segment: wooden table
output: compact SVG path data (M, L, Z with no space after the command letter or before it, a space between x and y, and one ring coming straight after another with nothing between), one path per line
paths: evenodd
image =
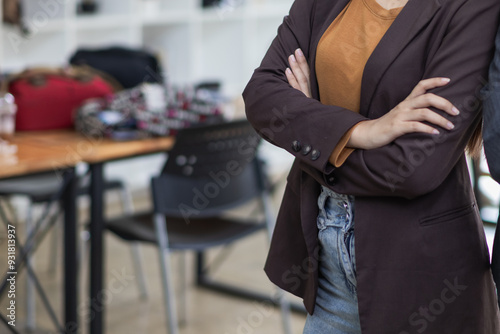
M81 162L81 158L74 156L67 155L63 147L53 146L47 145L37 139L38 135L29 136L26 132L21 135L10 138L9 143L17 145L18 150L17 154L11 155L0 155L0 179L37 173L54 171L63 169L68 166L73 167L78 163Z
M169 151L173 145L174 141L172 137L153 138L122 142L114 141L97 136L84 136L70 130L19 132L9 141L18 146L18 152L13 159L0 156L0 178L7 178L41 172L53 171L59 173L67 170L73 175L76 164L84 162L89 164L91 175L90 195L91 199L91 220L90 224L91 244L90 297L90 314L94 316L90 319L90 334L100 334L103 330L103 324L104 306L101 299L104 285L103 274L103 167L106 162L155 153ZM76 183L72 182L65 195L65 296L65 317L67 333L78 333L77 300L76 213ZM96 302L100 306L95 308Z
M52 130L50 131L39 131L19 132L9 141L19 146L19 150L18 155L21 165L16 168L22 170L35 161L40 166L48 166L53 169L56 169L67 164L82 162L95 163L126 158L133 156L153 153L170 150L174 142L173 137L166 137L152 138L129 141L115 141L100 137L83 136L71 130ZM0 169L0 178L5 173ZM0 168L4 168L0 159Z

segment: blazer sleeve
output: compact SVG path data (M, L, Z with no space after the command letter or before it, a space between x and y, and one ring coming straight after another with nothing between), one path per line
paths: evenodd
M498 182L500 182L500 30L499 28L496 41L496 51L494 59L490 66L489 79L489 83L485 89L483 106L484 122L484 130L483 135L485 152L491 175Z
M309 61L309 56L315 0L296 0L293 4L289 14L278 29L278 33L271 45L260 66L254 73L243 93L247 118L254 127L264 139L288 151L304 164L320 173L326 172L333 168L328 162L329 156L345 133L353 126L366 118L352 111L339 107L323 105L317 100L306 97L303 93L290 86L285 75L285 69L289 66L287 57L300 47Z
M439 135L416 133L400 137L390 144L380 148L371 150L355 150L342 166L333 172L335 181L331 188L338 192L358 196L394 196L412 198L431 192L442 183L462 156L468 141L481 116L480 90L484 83L492 56L496 31L498 24L500 2L496 0L468 0L456 11L438 50L426 60L426 69L423 78L442 77L449 77L452 81L447 85L431 91L453 103L462 112L457 116L450 116L439 110L434 110L452 121L456 128L450 131L441 129Z

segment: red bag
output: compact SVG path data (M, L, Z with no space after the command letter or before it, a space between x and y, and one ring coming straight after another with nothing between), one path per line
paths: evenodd
M18 108L16 118L16 130L43 130L67 128L73 127L73 113L86 99L111 95L114 91L112 85L100 77L83 69L64 70L60 69L37 69L26 71L10 79L8 85L8 90L15 98L15 102Z

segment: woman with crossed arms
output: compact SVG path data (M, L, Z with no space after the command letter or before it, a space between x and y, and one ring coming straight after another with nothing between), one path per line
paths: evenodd
M248 119L264 138L295 156L277 221L265 270L274 284L302 298L308 312L304 333L401 334L414 333L495 334L500 332L497 301L489 263L489 252L471 186L464 152L467 146L472 152L480 140L481 106L478 96L491 59L500 10L499 0L309 0L296 0L259 68L254 73L243 94Z

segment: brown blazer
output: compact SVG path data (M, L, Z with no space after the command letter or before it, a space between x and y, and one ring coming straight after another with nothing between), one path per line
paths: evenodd
M296 158L290 173L265 269L272 282L303 299L308 311L313 313L318 279L317 198L322 184L337 192L356 196L355 225L359 312L363 334L447 333L496 334L500 332L496 296L490 270L488 249L471 186L463 149L480 119L479 91L486 81L488 66L491 60L500 9L499 0L410 0L381 41L368 61L363 75L360 114L338 107L320 104L315 70L316 45L324 32L349 0L296 0L259 68L255 72L243 93L248 119L265 139L293 154ZM462 111L460 115L452 119L457 127L451 131L442 130L440 135L413 134L402 136L389 145L373 150L356 150L339 169L328 164L328 157L346 131L359 121L381 117L406 98L419 80L438 76L450 77L451 83L432 92L449 100ZM297 47L301 47L310 63L313 100L288 85L284 72L287 66L287 58Z

